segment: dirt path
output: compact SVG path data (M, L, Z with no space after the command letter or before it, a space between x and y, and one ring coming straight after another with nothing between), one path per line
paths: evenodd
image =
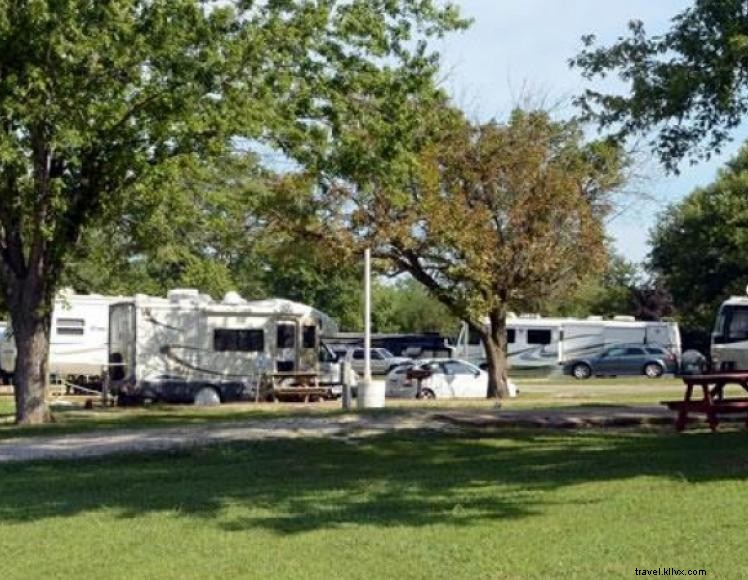
M72 459L102 456L120 453L151 452L178 449L229 442L280 439L334 437L363 437L390 432L424 429L447 431L505 428L523 428L580 429L594 427L615 428L672 424L672 414L662 407L642 406L589 406L559 407L546 409L508 410L430 410L416 409L408 412L322 417L296 417L176 427L147 428L34 437L19 437L0 441L0 463L49 459Z
M246 422L214 423L205 425L161 428L150 428L107 431L93 431L81 434L23 437L13 438L0 441L0 463L49 459L72 459L102 456L119 453L151 452L230 442L275 439L356 436L362 437L396 431L416 429L450 429L448 425L427 413L404 415L397 414L381 415L357 415L333 417L311 417L274 419Z

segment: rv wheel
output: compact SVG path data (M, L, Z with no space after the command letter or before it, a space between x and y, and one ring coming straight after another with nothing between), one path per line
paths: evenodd
M431 400L436 399L435 394L432 390L428 389L424 389L421 393L421 399Z
M198 390L194 397L194 404L201 406L215 406L220 405L221 401L218 393L213 387L203 387Z

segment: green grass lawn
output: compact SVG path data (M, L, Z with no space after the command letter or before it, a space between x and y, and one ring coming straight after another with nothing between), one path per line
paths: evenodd
M103 460L8 465L0 467L0 550L3 579L30 578L364 578L635 578L635 568L705 569L711 578L743 578L748 576L748 552L744 549L748 508L748 435L743 431L673 433L669 430L640 433L506 431L488 436L450 436L425 433L350 441L269 441L158 455L115 457Z

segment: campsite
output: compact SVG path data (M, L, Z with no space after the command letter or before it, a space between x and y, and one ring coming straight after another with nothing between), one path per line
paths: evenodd
M144 578L299 579L523 579L664 576L747 577L748 557L742 547L748 498L748 0L502 0L15 0L0 3L0 573L2 580Z

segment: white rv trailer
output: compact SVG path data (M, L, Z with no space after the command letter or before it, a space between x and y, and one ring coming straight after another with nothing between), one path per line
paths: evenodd
M589 317L585 319L543 317L535 315L522 315L507 317L507 354L510 368L516 370L534 370L548 372L559 368L566 361L596 353L607 346L617 343L628 343L655 344L666 348L679 357L681 350L680 332L677 323L672 321L637 321L632 317L618 316L607 320L600 317ZM478 336L468 331L467 325L463 324L458 338L457 355L478 364L485 364L485 352Z
M59 292L55 300L50 332L49 371L51 381L65 380L78 385L93 387L100 386L102 373L108 363L108 332L109 306L112 302L122 300L122 297L112 297L94 294L88 295L74 294L69 288ZM10 326L0 342L0 368L5 376L11 377L15 369L16 349Z
M711 339L711 349L712 367L716 370L748 370L748 296L732 296L723 302L718 311Z
M323 313L309 306L283 299L247 301L234 292L229 293L219 303L193 289L170 290L166 298L142 295L110 305L109 371L111 388L122 403L132 400L162 400L172 402L216 402L248 398L254 393L263 374L269 372L318 372L322 383L340 385L339 370L333 354L320 343L322 333L336 333L337 328L333 320Z

